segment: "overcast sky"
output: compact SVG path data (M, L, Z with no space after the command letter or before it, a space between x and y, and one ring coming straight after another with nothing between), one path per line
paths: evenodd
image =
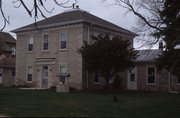
M102 1L104 0L78 0L78 4L80 8L89 12L94 15L111 22L119 26L129 30L132 31L132 26L135 26L136 24L137 16L136 18L133 14L129 13L126 16L126 12L127 10L119 6L113 5L113 0L108 0L105 2ZM4 30L6 32L8 32L14 29L30 24L34 22L34 19L30 17L24 9L23 7L17 8L12 7L14 6L18 6L18 4L13 4L12 1L14 0L3 0L3 8L6 16L10 16L10 22L11 24L7 26ZM54 0L47 0L46 4L48 9L52 9L54 6L54 9L52 13L50 14L46 13L45 15L48 17L53 16L67 10L71 9L73 8L63 8L56 5L55 4L53 1ZM33 0L26 0L26 2L28 5L32 5ZM2 28L3 21L2 17L0 16L0 25ZM136 42L135 47L136 47L140 44L138 44ZM42 20L41 16L38 20ZM16 35L12 33L11 33L14 37ZM73 3L71 2L68 4L70 5ZM58 0L61 1L63 0Z

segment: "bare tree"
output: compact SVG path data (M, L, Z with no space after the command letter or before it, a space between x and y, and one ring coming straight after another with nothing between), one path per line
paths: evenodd
M163 7L165 1L163 0L114 0L114 4L112 5L117 5L122 7L126 9L127 9L127 13L131 12L132 13L136 16L138 17L137 24L137 26L135 27L133 27L133 29L136 33L140 35L141 36L136 39L139 41L140 41L144 42L142 46L152 46L158 42L160 40L159 37L155 36L156 32L160 32L162 29L164 25L160 16L160 11L162 11ZM103 0L106 1L108 0Z
M47 6L45 6L45 2L48 0L31 0L33 1L33 5L30 5L25 2L27 0L13 0L12 4L13 4L15 8L18 8L23 7L27 12L29 16L34 17L35 21L36 22L39 15L39 13L41 17L46 18L45 13L45 12L48 13L52 13L52 12L54 9L54 7L53 7L50 9L47 8ZM66 8L70 8L75 6L75 4L79 1L75 0L71 0L74 1L72 5L68 5L68 2L69 4L70 0L52 0L54 3L60 7ZM1 31L5 28L7 24L10 24L9 17L10 16L6 17L5 14L5 13L3 9L3 0L0 0L0 13L3 18L4 25L3 26L0 30Z

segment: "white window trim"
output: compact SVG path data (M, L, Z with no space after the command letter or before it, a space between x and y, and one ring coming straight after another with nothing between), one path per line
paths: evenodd
M31 66L27 66L26 77L26 83L32 83L33 79L33 67ZM28 68L31 67L32 69L32 81L28 81Z
M146 85L156 85L156 67L152 66L148 66L146 69ZM154 68L155 70L155 75L154 73L155 79L155 83L148 83L148 68Z
M50 48L50 39L49 34L43 34L42 43L42 52L48 52ZM44 35L48 35L48 50L44 50L44 46L43 48L44 44Z
M27 53L33 53L34 51L34 37L33 36L29 36L27 40L27 44L26 49L27 47ZM31 51L28 50L29 43L29 39L32 38L33 40L33 50Z
M66 32L60 32L59 35L59 51L66 51L68 46L67 44L68 40L68 33ZM62 49L61 48L61 33L66 33L67 37L66 42L66 48Z

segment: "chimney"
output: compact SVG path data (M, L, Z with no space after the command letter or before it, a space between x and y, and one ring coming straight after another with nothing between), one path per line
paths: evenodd
M159 42L159 49L163 50L163 43L161 39Z
M76 9L79 9L79 5L76 5Z

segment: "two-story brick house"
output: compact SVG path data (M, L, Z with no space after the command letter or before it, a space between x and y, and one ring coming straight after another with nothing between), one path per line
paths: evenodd
M92 43L91 36L93 35L103 34L111 32L111 36L121 36L123 39L131 41L133 45L133 38L137 35L129 31L111 23L80 9L73 9L62 13L52 17L46 19L33 24L28 25L12 31L17 34L17 38L16 73L16 81L18 85L27 85L31 87L48 88L55 86L60 82L58 75L62 73L69 74L68 82L70 86L79 89L88 88L95 84L99 84L99 80L96 78L93 80L92 78L94 75L88 72L83 66L83 61L81 55L77 53L77 49L81 48L82 45L84 45L84 42ZM125 87L128 81L124 81ZM126 78L128 74L124 74Z
M0 32L0 85L7 87L9 87L15 84L14 81L15 83L15 63L16 47L16 40L8 33L4 32Z

